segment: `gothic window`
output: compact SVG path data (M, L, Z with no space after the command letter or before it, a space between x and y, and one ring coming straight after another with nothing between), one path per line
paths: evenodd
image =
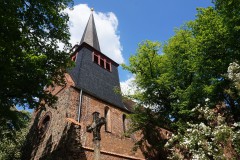
M125 134L126 130L126 115L124 113L122 117L123 125L123 131Z
M109 71L110 73L111 71L111 63L107 58L102 55L98 54L100 53L93 52L93 62L97 64L103 68Z
M105 131L110 132L111 132L111 123L110 110L107 106L106 108L105 106L104 115L106 122L105 127Z
M42 117L39 123L38 128L39 131L38 132L41 138L42 137L43 137L47 131L50 125L51 119L51 112L47 112L43 117L43 119Z

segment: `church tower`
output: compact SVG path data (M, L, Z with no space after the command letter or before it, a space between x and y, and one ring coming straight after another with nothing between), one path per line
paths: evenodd
M101 135L99 139L100 143L99 154L100 152L100 159L104 160L145 159L140 150L133 151L134 144L137 137L135 135L127 136L124 134L128 126L127 114L131 113L129 105L123 101L121 95L116 92L120 87L118 72L118 64L101 52L95 24L92 11L83 34L80 44L74 46L70 57L76 65L65 74L66 85L49 87L47 90L58 97L57 103L50 107L46 106L38 108L33 114L32 122L23 153L22 159L27 160L44 160L48 159L52 160L93 160L95 156L94 147L94 140L97 136L92 133L88 132L89 127L93 122L93 115L98 115L104 119L104 124L99 131Z

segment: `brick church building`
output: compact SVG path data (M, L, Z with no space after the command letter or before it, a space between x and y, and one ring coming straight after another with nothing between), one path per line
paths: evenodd
M58 98L57 102L51 107L40 107L34 111L30 130L27 139L22 159L27 160L29 159L34 160L90 160L94 159L94 134L87 131L88 126L93 123L93 114L98 113L100 117L105 117L105 123L100 129L101 136L100 145L100 159L105 160L136 160L145 159L140 150L134 151L132 149L136 140L136 135L127 136L124 134L128 126L127 114L131 113L130 107L129 103L123 102L122 97L115 90L120 87L118 71L118 64L101 52L95 25L93 12L89 19L79 45L74 46L70 58L75 62L75 66L65 74L66 86L54 86L47 89Z

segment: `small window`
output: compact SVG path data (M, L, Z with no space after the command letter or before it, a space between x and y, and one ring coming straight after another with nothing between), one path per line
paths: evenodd
M108 59L108 58L98 53L94 52L93 51L92 58L93 62L94 62L99 65L103 68L111 72L112 67L111 69L111 63Z
M125 134L126 130L126 115L124 113L122 117L123 125L123 131Z
M94 62L98 64L98 60L99 58L95 53L94 55Z
M104 68L104 59L101 58L100 61L100 66Z
M110 111L108 107L105 107L104 114L104 115L106 122L105 127L105 131L110 132L111 132L111 122Z
M106 69L109 71L111 71L111 64L108 62L106 62Z

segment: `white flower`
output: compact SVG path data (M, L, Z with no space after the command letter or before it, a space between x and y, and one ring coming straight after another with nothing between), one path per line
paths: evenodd
M192 132L192 129L187 129L187 132Z
M209 102L210 100L211 99L207 98L206 97L205 102Z
M240 125L238 123L234 123L233 125L234 127L238 127Z

